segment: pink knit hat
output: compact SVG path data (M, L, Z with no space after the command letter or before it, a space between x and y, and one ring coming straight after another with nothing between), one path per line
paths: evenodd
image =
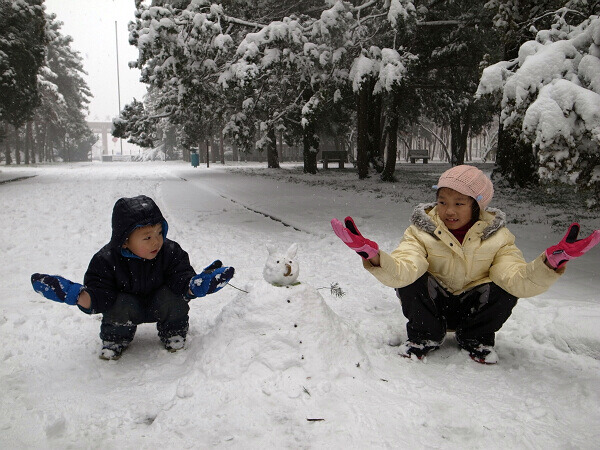
M452 189L464 195L474 198L478 203L481 209L484 210L492 200L494 190L491 180L480 170L474 166L466 165L460 165L451 168L443 173L440 177L438 183L434 188L439 189L444 187Z

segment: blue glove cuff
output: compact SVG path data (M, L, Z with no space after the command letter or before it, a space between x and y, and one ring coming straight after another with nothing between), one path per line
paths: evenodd
M66 294L65 303L69 304L70 305L76 305L78 301L78 298L80 294L83 289L83 285L76 283L72 283L72 285L67 289Z

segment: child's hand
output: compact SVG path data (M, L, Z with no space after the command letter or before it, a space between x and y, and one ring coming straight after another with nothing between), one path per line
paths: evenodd
M370 259L378 255L379 249L378 244L363 237L359 231L351 217L346 217L344 221L345 222L345 226L337 219L332 219L331 224L334 232L345 244L360 255L364 259Z
M581 256L600 242L600 230L596 230L586 238L579 240L577 238L580 228L579 223L572 223L567 232L559 244L549 247L546 251L547 262L552 268L556 269L561 268L570 260Z
M190 290L195 297L204 297L205 295L215 293L224 287L234 275L235 269L232 267L223 267L221 260L216 260L208 266L199 274L193 277L190 281Z
M58 302L65 303L72 305L77 305L79 295L83 286L80 284L72 282L60 276L35 273L31 277L31 282L35 291L41 294L48 299Z

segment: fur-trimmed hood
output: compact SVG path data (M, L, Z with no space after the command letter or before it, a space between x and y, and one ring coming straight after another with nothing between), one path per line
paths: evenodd
M431 213L437 204L435 202L431 203L423 203L416 206L411 216L411 223L421 230L435 236L435 231L438 226L433 219ZM496 208L487 208L486 210L481 212L479 220L485 221L488 225L482 230L481 241L486 240L500 229L506 225L506 216L504 212Z

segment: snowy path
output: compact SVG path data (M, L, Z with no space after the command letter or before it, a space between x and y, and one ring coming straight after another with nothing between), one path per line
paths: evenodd
M600 395L597 388L600 381L600 251L596 250L575 263L552 290L534 299L522 299L497 337L498 366L480 367L459 351L450 333L444 347L421 363L400 359L388 342L405 338L405 321L393 291L380 285L360 268L360 262L330 232L329 219L352 214L363 232L387 249L395 247L414 205L396 203L383 196L235 174L222 168L192 169L182 164L86 164L26 170L38 176L0 185L0 236L3 249L0 258L0 337L4 344L0 354L0 448L207 448L596 448L600 433ZM30 290L29 275L36 271L56 272L80 282L92 254L109 239L111 208L117 198L145 193L157 200L169 222L169 236L186 248L197 271L217 258L236 267L235 286L251 290L248 295L231 288L191 304L189 340L185 350L171 355L161 348L153 325L141 325L130 349L116 362L99 361L99 316L85 317L78 310L47 301ZM260 287L268 240L283 248L298 242L302 284L309 290L297 292L290 306L261 309L261 304L283 294ZM551 231L511 225L526 256L531 259L560 236ZM337 281L347 294L341 299L315 288L326 286ZM298 308L296 297L315 307L316 315ZM1 176L19 176L24 171L6 169ZM364 355L361 365L345 364Z

